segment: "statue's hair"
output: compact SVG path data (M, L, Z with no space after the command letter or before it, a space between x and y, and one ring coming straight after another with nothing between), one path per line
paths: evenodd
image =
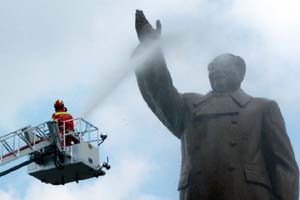
M215 65L223 63L224 65L224 62L229 62L236 66L239 71L239 73L241 77L241 79L243 79L245 75L246 71L246 64L243 58L239 56L236 56L232 54L222 54L216 57L209 63L208 68L209 72Z

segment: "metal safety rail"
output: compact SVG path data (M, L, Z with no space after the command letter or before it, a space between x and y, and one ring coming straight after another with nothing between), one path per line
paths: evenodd
M36 175L33 170L29 174L45 182L45 172L48 177L56 177L54 181L48 183L57 184L62 184L75 181L83 180L89 178L106 175L104 169L109 170L110 168L108 157L106 162L99 164L99 147L108 136L104 133L99 134L98 128L85 120L81 118L76 118L69 121L48 121L34 127L28 126L0 137L0 168L1 166L25 156L29 159L5 170L0 172L0 178L25 166L36 166ZM71 172L73 178L69 179L65 182L64 177L66 176L60 172L62 171L54 171L58 173L52 174L46 170L42 170L44 174L41 175L39 171L48 166L52 166L51 170L62 169L60 168L69 167L71 171L67 170L65 173ZM79 177L78 174L78 170L85 173L83 176ZM73 169L72 166L77 166L79 169ZM52 162L45 162L45 160L52 160ZM84 156L87 152L89 156Z
M80 140L83 140L91 144L95 144L96 147L102 140L101 136L99 133L99 129L95 126L88 122L82 118L74 118L76 119L68 120L64 121L63 126L63 137L64 135L63 141L66 141L66 137L69 135L75 136L76 137ZM74 131L70 132L67 132L65 128L66 126L65 124L69 122L69 121L73 121L74 125ZM66 147L65 143L64 145L63 143L63 149L67 148Z
M28 126L13 132L7 134L0 137L0 166L10 162L18 159L24 156L29 155L34 152L38 151L54 143L54 138L51 136L49 128L47 124L49 122L45 122L35 127ZM76 137L81 141L83 140L91 144L96 143L98 144L94 146L96 146L103 141L97 127L91 124L82 118L76 118L72 120L74 124L74 131L68 132L66 131L65 126L66 120L63 124L63 134L56 133L60 136L61 141L65 141L66 141L66 137L69 135ZM65 142L62 142L62 150L66 150L66 146Z
M0 166L30 154L43 148L50 145L52 142L47 124L46 122L34 127L29 126L25 127L13 132L0 136Z

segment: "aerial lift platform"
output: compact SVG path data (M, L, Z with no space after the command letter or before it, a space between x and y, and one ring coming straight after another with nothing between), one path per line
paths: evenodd
M49 183L55 185L63 185L72 182L78 182L82 180L105 175L105 170L109 170L110 166L107 159L106 161L100 164L99 153L99 148L108 136L104 133L100 134L98 128L82 118L72 119L76 128L73 131L66 132L65 126L66 120L63 124L63 134L61 134L56 121L48 121L34 127L28 126L2 136L0 136L0 167L19 159L27 156L28 160L4 171L0 173L0 177L12 172L24 166L28 165L28 174L40 180L45 183ZM65 141L67 137L72 137L76 143L72 143L67 145Z

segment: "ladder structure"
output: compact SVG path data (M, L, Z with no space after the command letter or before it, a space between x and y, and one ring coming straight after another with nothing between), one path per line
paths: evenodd
M30 155L32 153L40 150L51 144L52 142L47 124L46 122L34 127L29 126L25 127L13 132L0 136L0 166L8 163L18 159L24 156Z
M25 156L29 155L35 152L42 150L47 147L56 142L54 137L51 133L51 128L49 125L49 124L52 121L46 122L34 127L29 126L25 127L13 132L0 136L0 166L1 166ZM102 140L99 134L98 128L88 122L82 118L73 119L75 127L75 131L71 133L65 133L63 137L67 137L70 134L74 135L84 140L89 143L95 143L99 144ZM63 151L66 149L66 145L63 143L61 147ZM61 138L59 139L65 141L65 138Z
M109 170L108 157L106 162L100 163L99 152L99 147L107 137L107 135L103 133L99 134L98 128L82 118L74 119L64 121L58 126L58 121L48 121L34 127L28 126L7 134L0 136L0 167L6 164L26 156L30 158L26 161L18 164L4 171L0 172L0 178L27 165L27 173L45 183L56 185L63 185L72 182L78 182L82 180L105 175L104 169ZM70 130L65 126L72 120L74 126L74 130Z

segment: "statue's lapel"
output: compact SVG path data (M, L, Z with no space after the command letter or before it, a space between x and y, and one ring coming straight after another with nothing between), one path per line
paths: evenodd
M244 107L251 101L252 97L244 92L242 89L240 89L236 91L230 94L230 95L235 102L237 104L241 107Z
M238 114L240 109L246 105L251 99L251 97L241 90L238 90L233 93L222 95L215 94L212 92L210 92L201 98L198 102L194 104L194 115L198 116L205 115L225 115Z

